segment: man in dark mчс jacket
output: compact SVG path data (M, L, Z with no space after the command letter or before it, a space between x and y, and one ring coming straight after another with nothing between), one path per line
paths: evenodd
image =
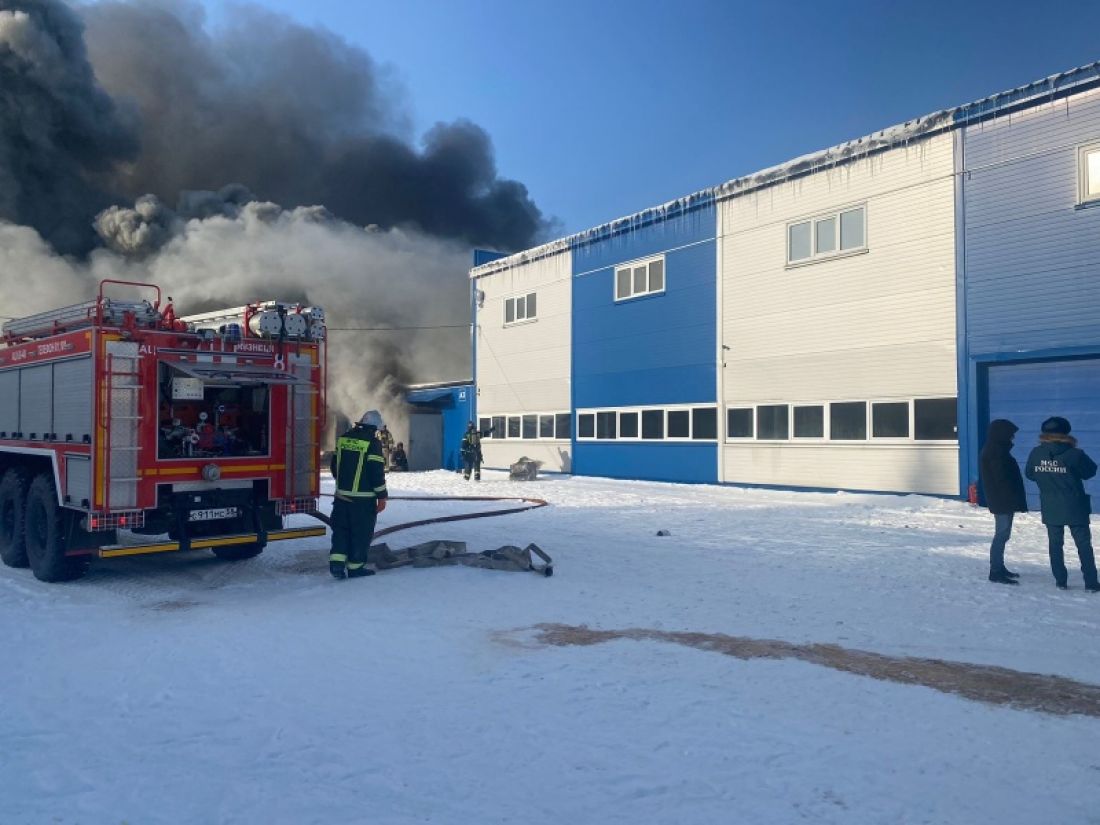
M1028 511L1023 478L1019 466L1011 453L1013 438L1019 428L1013 422L999 418L990 423L986 442L980 454L980 476L987 506L995 520L995 532L990 548L990 560L989 581L998 583L1016 585L1018 575L1005 567L1004 560L1005 546L1011 535L1014 513Z
M336 486L331 517L332 531L332 546L329 558L331 574L338 579L373 575L374 570L367 566L369 551L379 513L385 509L388 495L385 477L385 461L377 433L383 422L378 411L372 410L364 414L358 423L338 439L330 467Z
M1039 486L1043 524L1047 526L1051 568L1058 587L1066 590L1068 575L1064 562L1064 527L1068 525L1077 548L1086 590L1100 593L1089 525L1091 502L1081 483L1097 474L1097 464L1077 447L1076 439L1069 435L1072 426L1065 418L1056 416L1045 420L1041 426L1040 444L1032 450L1026 463L1026 476Z

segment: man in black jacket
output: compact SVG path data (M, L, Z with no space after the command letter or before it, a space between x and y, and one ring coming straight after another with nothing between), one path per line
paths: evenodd
M332 546L329 558L331 574L338 579L373 575L375 571L366 565L378 514L385 510L388 494L385 478L385 461L377 433L383 422L378 411L372 410L364 414L358 423L339 438L330 465L336 488L331 516L332 528Z
M1015 585L1019 575L1005 568L1004 559L1005 546L1011 535L1014 513L1028 511L1023 479L1019 466L1011 453L1013 438L1019 428L1009 420L997 419L990 423L986 442L980 454L980 477L987 506L995 520L995 532L990 548L990 560L989 581L998 583Z
M1041 426L1040 444L1032 450L1026 463L1026 476L1039 486L1043 522L1047 527L1051 568L1058 587L1066 590L1068 575L1064 562L1064 528L1068 525L1077 548L1086 590L1100 593L1089 525L1091 502L1081 483L1097 474L1097 464L1077 447L1077 440L1069 435L1071 428L1069 420L1056 416L1045 420Z
M477 429L474 421L469 421L468 426L461 443L460 452L463 462L463 474L465 480L469 480L472 472L476 481L480 481L481 465L483 458L481 443L482 437L487 436L493 431L492 427L483 431Z

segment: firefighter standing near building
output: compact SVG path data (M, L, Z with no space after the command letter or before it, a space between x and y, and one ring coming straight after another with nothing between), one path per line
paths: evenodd
M394 446L394 437L385 424L383 423L379 429L377 434L379 442L381 446L383 457L387 468L390 466L391 456Z
M470 421L461 443L460 451L464 466L463 474L465 480L469 480L472 472L476 481L480 481L481 464L483 459L481 444L481 438L491 433L493 428L483 431L477 430L474 422Z
M331 574L337 579L362 577L374 574L374 569L367 566L368 553L374 532L378 513L385 509L388 495L385 478L385 460L378 434L385 427L378 411L372 410L364 414L357 424L338 439L330 467L336 486L331 518L332 534L332 547L329 558Z

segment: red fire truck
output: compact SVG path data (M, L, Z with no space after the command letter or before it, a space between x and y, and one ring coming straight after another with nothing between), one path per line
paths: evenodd
M103 280L95 300L4 323L0 343L0 558L10 567L30 567L37 579L52 582L75 579L86 571L90 558L208 548L221 559L236 560L257 556L269 542L325 534L323 525L287 528L283 520L290 514L315 512L319 488L319 446L325 411L325 317L322 309L272 301L178 318L170 297L163 302L158 286Z

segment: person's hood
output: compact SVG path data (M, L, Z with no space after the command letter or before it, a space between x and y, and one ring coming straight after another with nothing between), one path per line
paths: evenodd
M1001 444L1006 444L1011 445L1015 434L1020 430L1012 421L1004 419L997 419L990 422L987 438L987 441Z

